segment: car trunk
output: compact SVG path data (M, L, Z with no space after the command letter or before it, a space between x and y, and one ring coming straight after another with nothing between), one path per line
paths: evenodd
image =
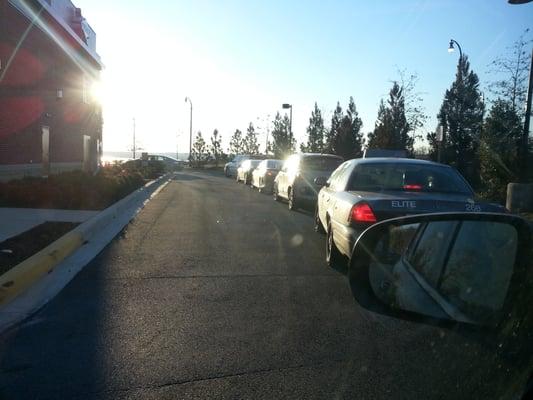
M352 192L360 201L364 201L370 205L378 221L403 216L427 213L450 212L505 212L504 207L494 204L475 202L472 196L460 194L419 192L411 191L386 191L378 193L372 192Z

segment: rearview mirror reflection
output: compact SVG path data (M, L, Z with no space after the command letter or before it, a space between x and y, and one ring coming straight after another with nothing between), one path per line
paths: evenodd
M372 290L379 300L390 307L441 319L448 319L482 325L492 325L496 320L505 300L513 271L517 252L518 234L514 226L505 222L483 221L448 221L423 222L397 226L391 225L375 243L375 247L370 249L373 256L369 264L368 279Z

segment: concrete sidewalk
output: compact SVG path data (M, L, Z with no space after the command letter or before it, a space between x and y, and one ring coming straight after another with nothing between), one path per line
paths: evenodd
M0 242L24 232L34 227L47 221L62 222L84 222L100 212L98 211L74 210L41 209L21 208L0 208Z

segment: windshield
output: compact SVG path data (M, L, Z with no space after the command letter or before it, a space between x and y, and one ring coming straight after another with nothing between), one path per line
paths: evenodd
M324 157L317 156L313 157L303 157L300 168L303 170L328 171L332 171L336 169L339 165L343 163L343 160L341 159L330 157Z
M358 299L355 290L369 284L364 262L374 254L353 255L365 232L373 235L393 219L440 214L493 215L533 221L533 165L532 104L533 0L24 0L0 0L0 399L263 399L267 400L422 399L521 399L526 388L533 390L533 257L533 242L518 228L514 237L517 250L499 240L509 232L503 228L494 240L474 226L458 233L455 225L435 233L421 248L425 255L401 276L384 268L374 282L377 294L393 293L411 307L403 311L401 302L373 304L372 292ZM462 320L440 321L399 311L415 312L414 302L432 310L432 302L398 283L413 283L412 272L427 268L446 305L487 321L505 315L492 331L469 331Z
M437 166L400 163L387 163L377 164L372 163L359 165L355 168L348 185L348 190L371 191L384 191L388 190L399 191L408 191L431 192L448 193L472 195L472 192L463 179L457 172L450 168Z

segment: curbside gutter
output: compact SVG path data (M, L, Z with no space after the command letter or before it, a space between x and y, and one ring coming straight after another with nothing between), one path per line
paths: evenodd
M170 180L169 173L157 179L152 181L91 218L40 251L0 276L0 332L4 331L33 314L47 303L74 278L76 274L107 246L112 239L128 224L150 199L158 194Z

